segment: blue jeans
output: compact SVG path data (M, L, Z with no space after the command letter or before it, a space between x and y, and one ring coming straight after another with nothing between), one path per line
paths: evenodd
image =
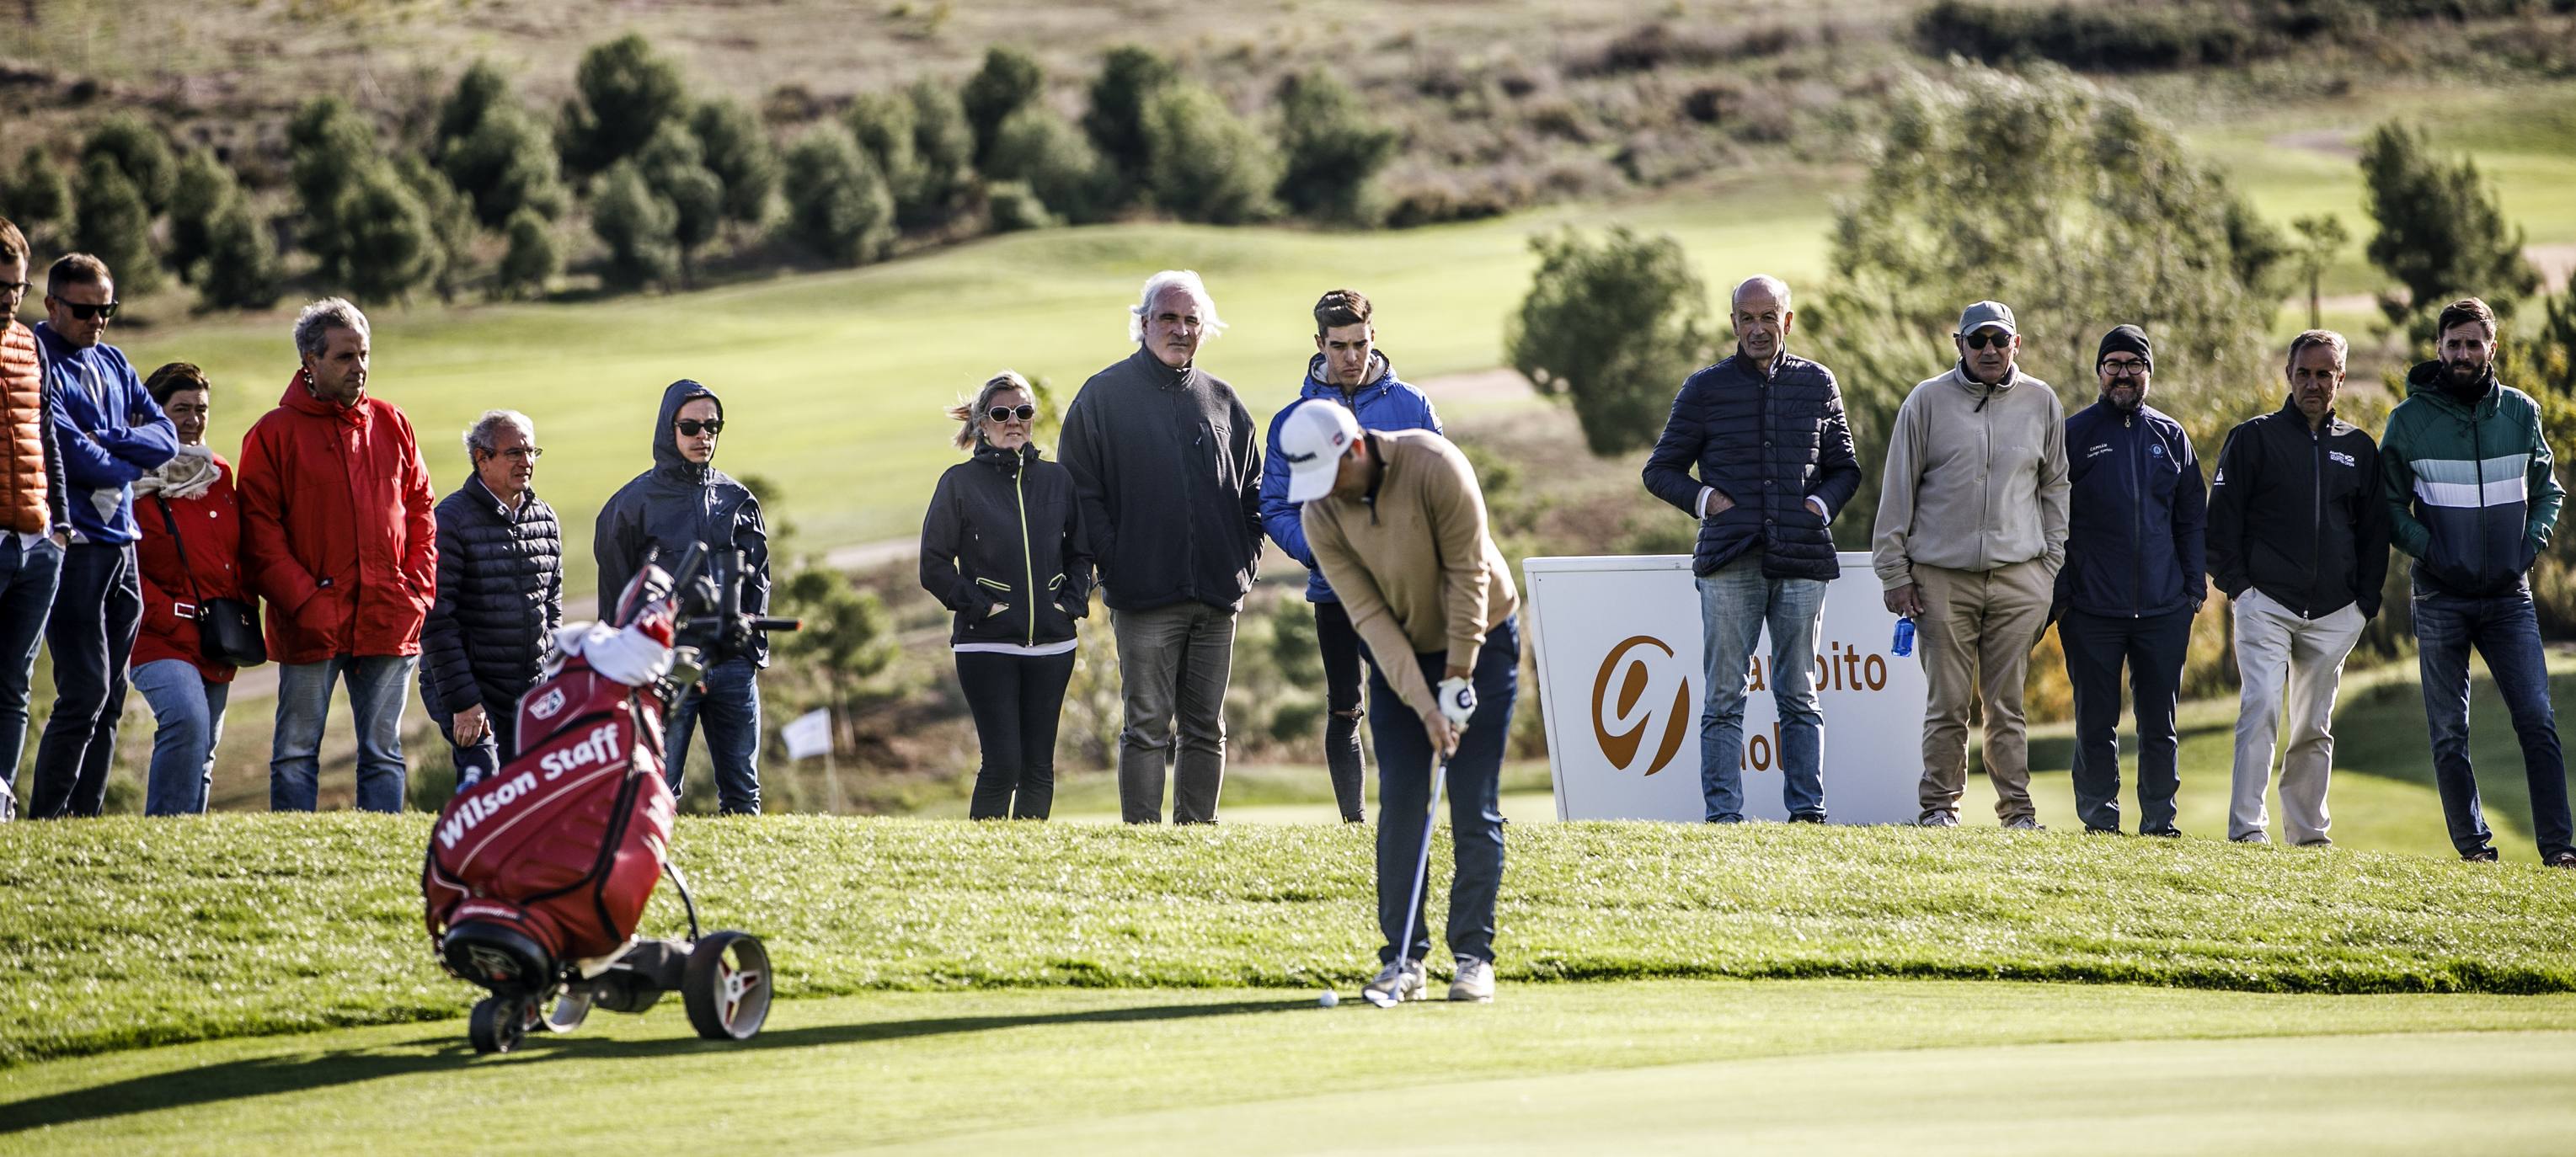
M2487 849L2492 835L2483 818L2469 747L2469 651L2473 645L2485 659L2507 709L2524 757L2533 825L2542 857L2572 849L2569 792L2533 600L2527 593L2479 599L2417 593L2412 606L2436 783L2454 848L2465 855Z
M29 813L34 818L99 815L103 808L108 774L127 693L127 667L142 617L140 582L133 546L74 542L66 554L53 609L45 625L46 644L53 658L56 698L37 751Z
M143 695L155 715L156 727L147 781L145 814L155 816L195 815L206 811L216 747L220 739L230 684L207 681L192 662L164 658L134 668L130 683Z
M1701 720L1700 777L1708 822L1735 822L1743 819L1741 780L1745 757L1743 718L1749 662L1767 623L1772 642L1767 681L1775 702L1779 726L1775 759L1782 772L1784 805L1792 816L1826 814L1820 771L1823 722L1813 676L1815 650L1827 584L1812 579L1767 579L1761 572L1762 555L1753 552L1696 579L1700 595L1706 692Z
M1494 911L1504 863L1503 817L1498 809L1499 773L1508 740L1519 672L1520 644L1516 616L1488 631L1471 677L1479 705L1448 764L1446 784L1452 824L1455 865L1446 927L1448 943L1454 957L1493 961ZM1421 717L1391 686L1371 654L1367 717L1378 757L1381 793L1377 838L1378 917L1383 939L1381 965L1396 959L1422 849L1435 757ZM1425 913L1429 889L1425 881L1425 903L1412 912L1413 941L1402 948L1403 957L1419 961L1428 955L1431 941ZM1443 679L1446 651L1410 656L1434 687Z
M703 714L708 749L714 764L721 813L759 815L761 806L756 757L761 736L757 668L749 659L732 659L710 668L703 679L704 692L685 687L676 698L666 729L666 779L676 797L684 782L690 739Z
M15 782L28 723L33 669L61 573L65 553L48 540L22 552L17 534L0 531L0 798L0 820L15 814Z
M271 769L271 806L274 811L314 811L317 804L320 747L333 684L345 681L355 717L358 742L357 807L373 812L399 812L405 805L406 768L399 727L417 658L409 656L342 656L308 664L280 664Z

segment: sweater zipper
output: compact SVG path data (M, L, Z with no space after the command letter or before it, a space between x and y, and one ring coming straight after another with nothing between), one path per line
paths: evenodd
M2145 464L2144 460L2145 438L2137 437L2132 414L2123 414L2123 429L2131 432L2132 452L2131 476L2133 499L2133 541L2140 556L2130 569L2133 620L2142 617L2143 591L2143 546L2145 539L2144 509L2146 501L2144 482Z
M2313 495L2311 549L2311 564L2308 583L2302 588L2301 614L2303 618L2314 618L2312 595L2321 565L2321 547L2324 477L2324 454L2320 432L2312 428L2310 434L2312 445L2312 491Z
M1022 457L1019 462L1015 478L1015 499L1017 503L1023 543L1024 566L1029 584L1030 602L1026 612L1028 624L1027 641L1029 646L1034 647L1036 585L1034 581L1033 551L1026 508L1024 487L1026 458Z
M2484 459L2479 417L2476 403L2468 406L2468 421L2472 433L2473 473L2477 483L2476 500L2477 523L2471 544L2482 550L2484 543L2484 530L2488 517L2484 491L2483 463Z

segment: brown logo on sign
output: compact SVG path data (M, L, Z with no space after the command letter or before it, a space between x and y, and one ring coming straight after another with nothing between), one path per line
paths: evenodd
M1659 705L1643 703L1656 682L1658 671L1676 657L1673 648L1653 636L1640 635L1623 640L1606 655L1596 676L1592 698L1592 720L1598 744L1613 764L1623 770L1632 768L1652 726L1662 724L1660 739L1643 774L1650 776L1669 766L1682 744L1690 705L1690 683L1686 674L1678 680L1668 710L1657 711ZM1660 653L1664 662L1654 661L1644 648Z

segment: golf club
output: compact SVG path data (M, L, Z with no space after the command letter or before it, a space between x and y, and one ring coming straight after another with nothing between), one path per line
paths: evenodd
M1403 934L1396 945L1399 965L1411 959L1408 954L1415 921L1419 913L1427 881L1431 841L1445 784L1447 759L1440 759L1435 765L1432 796L1426 812L1419 857L1407 910ZM1399 979L1394 991L1385 993L1365 988L1362 993L1370 1003L1379 1008L1392 1007L1400 1001L1401 983Z

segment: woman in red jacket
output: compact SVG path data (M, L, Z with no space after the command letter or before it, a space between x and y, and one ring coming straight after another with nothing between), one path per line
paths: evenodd
M196 614L204 599L244 597L239 562L240 527L231 466L203 443L210 410L210 384L197 366L173 362L154 371L144 385L176 426L180 451L168 464L134 482L136 519L142 530L138 551L144 612L132 659L131 685L143 694L157 718L146 793L147 815L182 815L203 813L234 667L208 662L201 652Z

